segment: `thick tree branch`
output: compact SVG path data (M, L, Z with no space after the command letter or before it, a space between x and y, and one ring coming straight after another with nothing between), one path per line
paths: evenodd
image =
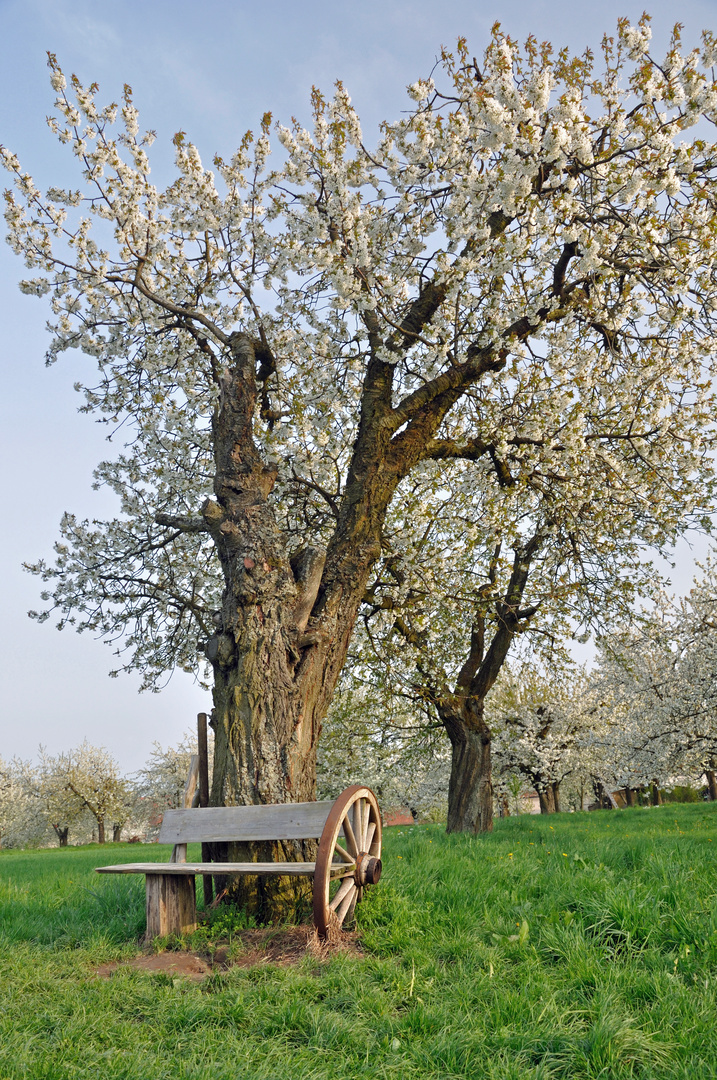
M482 701L493 685L500 671L519 626L520 620L519 606L527 583L532 561L542 546L544 539L544 533L539 529L528 542L515 551L511 575L503 599L495 605L498 618L498 626L484 659L471 682L469 690L470 696Z
M484 456L489 450L489 444L478 438L474 438L463 444L459 444L450 439L435 439L429 440L426 447L425 458L432 460L443 460L458 459L475 461Z
M176 515L160 513L155 516L156 524L177 529L181 532L186 533L208 533L209 529L204 518L200 516Z

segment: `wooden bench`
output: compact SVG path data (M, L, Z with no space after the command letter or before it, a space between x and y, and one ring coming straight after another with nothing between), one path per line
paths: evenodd
M195 875L313 875L313 919L319 935L325 939L331 925L339 927L350 918L366 887L378 882L381 874L381 816L375 795L367 786L355 785L346 789L336 801L169 810L164 815L158 842L175 845L169 863L131 863L95 868L98 873L140 873L146 875L147 938L192 932L196 927ZM247 842L318 839L319 844L316 862L209 862L187 863L187 843Z

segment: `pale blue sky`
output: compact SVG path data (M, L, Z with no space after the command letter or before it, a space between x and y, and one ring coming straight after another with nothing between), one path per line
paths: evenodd
M359 110L368 142L382 118L394 118L406 105L405 86L432 69L439 47L465 34L472 52L480 56L496 18L513 37L531 34L574 49L597 48L603 31L612 32L620 14L636 22L645 4L610 0L601 4L507 0L496 3L462 0L349 0L254 1L118 0L102 4L79 0L0 0L0 141L11 148L41 187L72 182L74 161L56 145L44 122L54 100L47 77L46 50L55 52L64 70L100 84L102 97L116 101L125 82L132 85L142 124L159 132L151 160L159 183L171 175L173 133L182 128L207 159L215 153L230 154L246 130L268 109L285 122L291 115L306 117L311 84L327 89L341 77ZM56 753L86 738L113 751L125 770L137 769L147 757L153 740L174 742L211 701L187 676L177 675L160 695L138 695L135 678L107 679L113 656L100 642L29 621L26 610L39 606L39 582L21 571L21 561L50 555L62 511L97 517L113 513L107 495L90 491L92 467L107 451L102 430L78 412L72 382L89 376L89 361L70 354L52 369L44 369L44 315L41 303L16 291L23 267L6 245L0 244L0 362L2 377L0 400L0 565L3 574L0 613L0 756L33 756L40 742ZM683 21L685 42L696 42L701 28L717 29L717 2L686 0L678 5L661 1L650 6L657 49L664 46L674 19ZM690 553L682 551L675 580L684 589L691 578Z

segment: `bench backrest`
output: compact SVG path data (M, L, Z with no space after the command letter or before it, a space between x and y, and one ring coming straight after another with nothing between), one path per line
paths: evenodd
M168 810L164 815L159 836L159 843L182 844L192 842L285 840L319 838L334 801L300 803Z

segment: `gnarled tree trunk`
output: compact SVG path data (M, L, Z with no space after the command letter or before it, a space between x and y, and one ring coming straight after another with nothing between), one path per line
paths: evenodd
M460 714L443 708L439 712L451 742L452 752L449 786L447 832L488 832L493 830L493 793L491 768L491 731L484 721L481 708L477 709L474 702L466 702Z
M391 403L387 385L369 401L364 414L334 536L326 553L311 547L292 554L274 515L271 496L278 472L263 462L252 436L256 389L257 344L242 334L233 344L234 369L223 373L220 400L213 420L216 501L208 500L202 511L205 526L214 538L226 584L215 633L204 648L214 667L214 706L211 723L216 735L211 805L259 804L314 800L316 751L321 726L342 668L370 570L380 552L381 530L387 507L408 456L390 465L386 460L391 431L379 422ZM284 913L302 891L300 879L246 879L233 886L233 895L262 916ZM217 853L238 861L312 859L315 845L296 842L234 845Z

